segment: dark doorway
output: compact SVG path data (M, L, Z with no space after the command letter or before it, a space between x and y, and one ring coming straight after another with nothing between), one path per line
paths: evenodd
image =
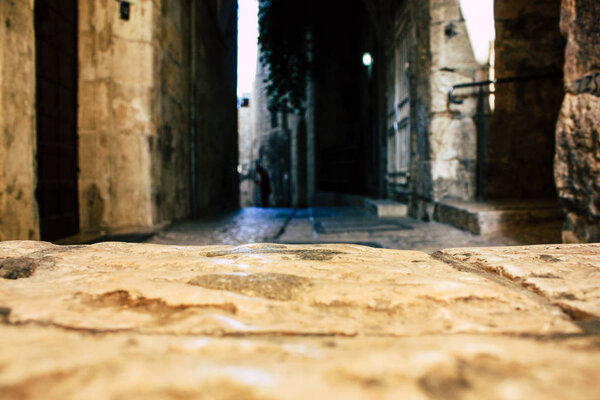
M315 107L316 187L317 191L346 193L361 195L376 195L377 179L376 161L374 155L378 150L374 116L376 92L375 85L376 76L372 73L371 69L363 64L363 56L366 52L375 53L375 39L367 12L362 1L356 0L331 0L319 3L317 12L313 17L313 47Z
M495 0L496 37L495 42L495 79L509 78L495 86L495 106L489 130L479 129L484 133L480 139L480 173L483 178L479 190L480 197L487 199L512 198L556 198L553 170L553 163L555 151L555 128L564 95L562 74L564 63L565 43L560 31L561 0L541 0L527 3L527 12L514 13L524 3L519 0Z
M78 17L77 0L35 0L36 61L37 142L38 182L36 193L40 215L41 239L50 241L78 233L79 227L77 172L78 167L77 112L77 76L78 72L77 41L77 21Z

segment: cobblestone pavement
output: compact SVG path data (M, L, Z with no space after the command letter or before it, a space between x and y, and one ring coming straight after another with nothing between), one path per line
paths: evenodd
M146 241L150 243L169 244L204 245L223 244L230 245L249 243L272 242L280 235L295 210L286 208L243 208L231 213L210 219L193 220L177 223Z
M277 208L244 208L224 216L208 220L187 221L176 224L149 239L148 243L200 245L223 244L233 245L264 242L294 244L329 243L352 243L385 248L415 250L430 252L450 247L485 246L554 243L560 242L560 222L536 226L500 235L484 237L460 230L447 225L434 222L425 222L406 217L396 218L379 218L360 207L316 207L305 209Z

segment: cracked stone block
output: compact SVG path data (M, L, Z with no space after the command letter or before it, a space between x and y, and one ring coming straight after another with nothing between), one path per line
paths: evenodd
M317 245L168 246L149 244L102 243L88 246L60 246L41 242L0 242L0 398L5 399L281 399L331 398L366 399L565 399L596 399L600 389L600 338L548 296L515 278L528 263L532 277L562 280L561 285L570 290L580 284L584 293L600 281L597 275L579 272L597 263L599 246L540 246L514 248L446 250L435 258L420 252L379 249L347 244ZM477 254L502 267L509 272L499 275L472 266ZM597 307L593 295L579 299ZM512 266L500 261L512 260Z
M420 252L375 249L354 245L318 245L302 246L267 244L236 246L194 247L105 243L88 246L64 247L47 244L32 245L28 242L5 242L0 244L0 257L7 266L12 254L27 260L30 274L19 279L5 279L0 282L0 305L12 309L8 318L11 323L34 322L68 328L110 332L127 331L161 334L246 335L307 335L346 336L369 335L392 336L449 333L569 334L581 331L559 308L540 302L527 291L516 285L508 286L479 275L462 271Z
M88 334L56 328L30 325L20 327L0 326L1 345L0 350L0 391L3 399L99 399L103 398L120 399L298 399L315 398L338 399L532 399L596 399L600 389L600 375L597 367L600 362L600 343L597 339L575 338L562 341L480 335L433 335L397 338L279 337L227 338L179 335L142 335L134 333Z
M509 279L542 296L563 310L577 320L600 319L600 244L590 244L588 245L546 245L519 247L475 248L449 249L438 252L439 257L446 260L453 260L475 268L485 270Z

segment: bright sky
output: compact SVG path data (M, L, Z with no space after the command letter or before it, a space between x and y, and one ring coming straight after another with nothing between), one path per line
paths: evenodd
M495 39L494 16L494 0L460 0L461 9L464 18L476 59L479 63L483 64L488 61L489 53L489 42Z
M258 0L238 0L239 7L238 26L238 88L237 90L238 96L252 91L256 70L258 26Z

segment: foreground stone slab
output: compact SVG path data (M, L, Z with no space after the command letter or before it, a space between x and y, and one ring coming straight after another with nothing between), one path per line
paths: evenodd
M530 290L547 298L577 320L600 319L600 244L587 244L585 245L548 245L513 247L447 249L436 253L441 259L458 261L474 267L495 273L518 283Z
M544 341L523 338L482 335L435 335L401 338L344 338L276 337L226 338L188 336L143 335L135 333L87 334L55 328L28 326L20 327L0 326L0 391L2 399L222 399L485 399L597 399L600 392L600 342L587 339L552 340Z
M218 399L502 399L597 399L600 392L600 337L574 323L572 317L540 295L508 279L469 266L445 253L448 263L419 252L387 250L351 245L290 246L269 244L197 247L105 243L88 246L58 246L41 242L0 242L0 399Z
M267 244L232 247L228 246L191 247L106 243L87 246L59 246L37 242L2 242L0 248L0 286L0 305L9 324L34 324L97 332L129 331L158 334L244 335L393 336L452 333L568 334L582 332L566 314L516 285L504 285L476 274L462 271L420 252L385 250L349 245L292 246Z

